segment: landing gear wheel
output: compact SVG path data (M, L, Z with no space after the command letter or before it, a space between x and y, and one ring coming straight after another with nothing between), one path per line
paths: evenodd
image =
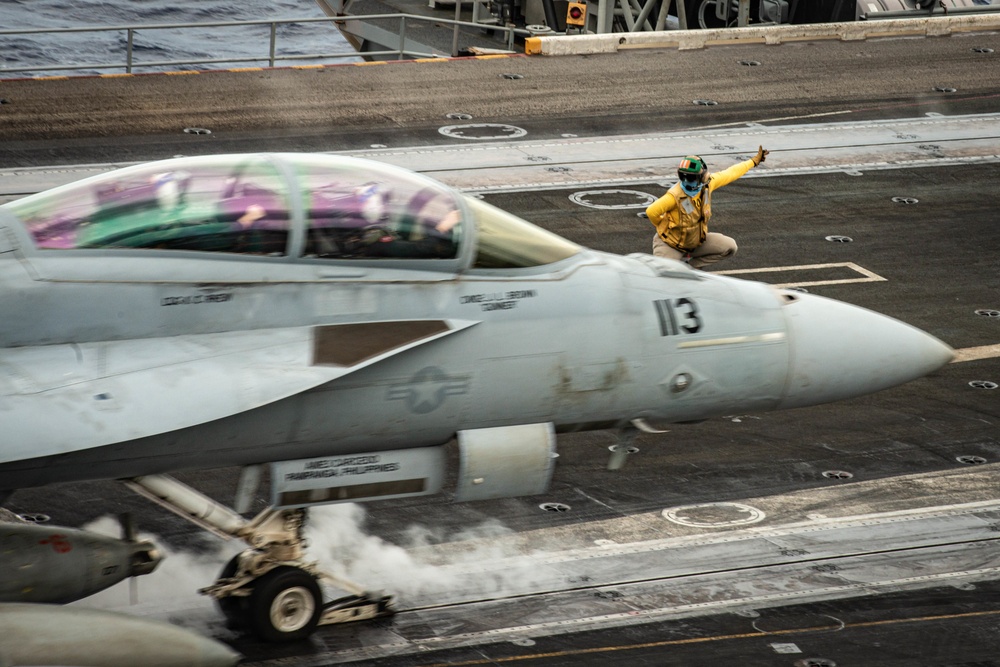
M245 628L247 624L248 597L242 596L228 596L221 598L216 598L215 603L226 619L226 626L232 630L240 630ZM239 555L232 558L224 567L219 575L219 579L227 579L235 576L239 566Z
M270 571L253 584L253 592L248 600L248 617L250 629L264 641L273 642L295 641L308 637L316 627L322 612L322 595L316 578L299 568L284 566Z

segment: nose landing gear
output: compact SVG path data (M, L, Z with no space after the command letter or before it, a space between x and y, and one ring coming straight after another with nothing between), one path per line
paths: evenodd
M246 612L251 630L263 640L271 642L291 641L305 638L313 632L320 620L322 609L322 594L316 578L304 570L289 566L280 566L254 581Z
M304 509L266 509L249 522L233 511L170 477L158 475L129 480L127 484L141 494L198 525L224 537L241 539L251 547L229 560L214 584L198 591L213 598L231 628L250 632L267 642L286 642L305 639L320 625L371 619L392 614L391 597L367 592L356 584L321 571L316 562L305 561L306 541L303 534L308 512ZM348 596L324 603L321 582L349 592Z

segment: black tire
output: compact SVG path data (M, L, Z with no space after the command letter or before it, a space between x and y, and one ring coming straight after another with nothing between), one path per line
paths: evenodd
M318 624L322 611L322 594L316 578L299 568L284 566L275 569L262 576L253 585L253 591L248 600L248 617L250 630L261 639L268 642L287 642L300 640L310 636Z
M240 630L246 628L248 624L248 597L230 596L215 600L216 606L226 619L226 627L233 630ZM219 579L226 579L235 576L238 566L239 554L228 562L220 572Z

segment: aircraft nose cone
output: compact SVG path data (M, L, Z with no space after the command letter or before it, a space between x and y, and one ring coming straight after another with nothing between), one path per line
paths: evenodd
M950 347L927 333L895 319L855 306L813 295L796 295L796 299L785 306L790 353L788 381L780 408L800 407L860 396L898 385L931 373L951 361L954 355Z

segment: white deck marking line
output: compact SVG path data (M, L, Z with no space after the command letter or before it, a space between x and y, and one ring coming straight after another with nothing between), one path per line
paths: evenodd
M965 348L955 350L955 357L951 363L958 363L1000 357L1000 344Z
M901 525L933 519L952 519L1000 509L997 499L909 509L806 520L774 525L755 525L736 530L721 530L703 534L696 534L623 543L610 546L587 546L558 551L544 552L531 556L531 562L536 565L552 565L560 563L610 558L654 552L730 544L755 540L829 533L833 531L855 528L868 528L884 525ZM458 574L494 571L501 569L500 564L510 562L512 567L524 560L523 555L496 559L483 563L466 564L448 569ZM894 478L894 480L918 480L939 477L938 473L918 473ZM758 499L743 499L748 503L760 504ZM868 487L879 487L884 485L873 483ZM997 464L983 464L994 466L994 471ZM649 514L660 515L658 511Z
M793 282L777 284L773 286L783 288L841 284L860 283L887 281L887 279L852 262L844 262L842 263L833 263L776 267L768 267L749 269L726 270L713 272L717 275L734 275L788 271L810 270L832 268L849 268L865 277L847 279Z
M861 582L820 587L810 590L796 590L715 600L614 613L571 619L522 625L479 632L473 632L410 640L413 646L430 646L455 642L525 634L531 635L544 630L554 631L558 634L573 632L571 628L589 625L607 625L615 627L625 624L633 624L639 619L652 620L695 615L690 612L708 615L708 611L736 607L753 607L781 601L842 599L858 594L869 594L877 592L894 592L898 589L910 590L930 587L935 584L950 580L970 578L977 581L990 580L1000 573L1000 567L988 567L957 572L945 572L871 582Z
M841 267L850 269L862 274L865 278L775 284L774 287L799 287L823 285L886 281L888 280L854 263L847 262L779 267L766 267L750 269L729 270L712 272L718 275L729 275L763 273L767 273L783 271L806 270ZM1000 344L989 345L956 349L954 358L951 363L960 363L1000 357Z
M643 622L708 615L735 608L758 608L788 604L794 601L810 602L842 599L885 592L893 592L925 589L951 581L969 582L988 581L1000 574L1000 567L984 567L953 572L943 572L875 581L851 581L841 576L848 583L828 585L811 589L790 586L788 579L768 582L776 589L779 582L787 589L772 593L756 594L738 592L734 597L686 604L672 604L573 618L423 638L415 638L370 645L362 649L346 649L322 654L322 660L300 663L309 667L328 664L331 658L343 659L372 658L371 651L391 650L393 655L467 646L476 643L497 643L513 637L551 636L583 631L592 628L622 627ZM803 581L816 575L798 570L786 575ZM273 659L253 663L260 665L277 665ZM880 565L885 568L898 567L884 561ZM377 658L391 653L378 653Z
M747 179L839 173L846 173L948 166L966 166L972 164L1000 164L1000 153L982 156L953 157L886 162L794 167L786 168L769 168L763 171L753 170L741 178ZM445 172L427 171L436 178L467 194L500 194L514 192L535 192L542 191L580 189L613 185L626 185L634 187L658 183L665 189L674 183L655 176L646 176L613 178L605 177L585 179L528 183L513 182L499 185L455 185ZM511 170L538 169L538 165L519 165L503 167Z

